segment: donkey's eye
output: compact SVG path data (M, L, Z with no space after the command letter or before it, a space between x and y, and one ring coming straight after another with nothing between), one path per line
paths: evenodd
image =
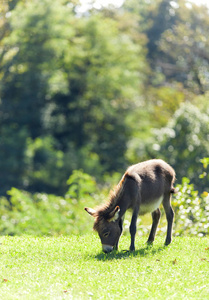
M109 236L110 232L108 231L109 232L105 232L103 235L105 238Z

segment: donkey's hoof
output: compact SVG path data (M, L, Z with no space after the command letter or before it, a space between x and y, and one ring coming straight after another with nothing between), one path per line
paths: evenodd
M130 247L129 251L132 252L136 251L135 250L135 247Z
M167 241L166 240L164 245L167 246L171 243L171 240Z

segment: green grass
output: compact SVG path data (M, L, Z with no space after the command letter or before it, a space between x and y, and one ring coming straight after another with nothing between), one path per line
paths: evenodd
M121 237L119 253L102 254L100 242L97 236L93 234L82 236L39 238L26 236L22 237L0 237L0 300L27 299L133 299L208 299L209 295L209 238L174 238L173 243L167 247L163 246L164 239L157 236L154 245L147 247L145 243L145 238L137 238L136 245L137 251L133 253L121 251L129 248L129 237Z

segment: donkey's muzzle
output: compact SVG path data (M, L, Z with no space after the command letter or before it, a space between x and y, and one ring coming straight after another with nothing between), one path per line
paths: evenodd
M113 250L113 246L108 245L104 244L102 244L102 248L105 253L109 253L110 252Z

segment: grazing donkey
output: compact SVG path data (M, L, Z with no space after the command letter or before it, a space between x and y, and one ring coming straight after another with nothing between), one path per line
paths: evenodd
M118 250L118 243L122 232L124 216L127 209L132 209L133 213L130 228L131 240L130 251L135 251L135 244L136 224L138 215L143 215L149 212L152 213L152 217L153 221L151 231L147 243L152 243L154 240L161 213L159 207L162 202L166 214L167 222L167 234L165 242L165 246L171 243L172 227L173 223L174 213L170 202L171 198L171 194L176 192L173 186L175 179L175 172L172 167L162 160L158 159L154 159L130 166L125 173L116 188L111 194L109 203L102 205L95 210L90 208L84 208L88 213L95 218L94 228L98 233L102 243L103 251L107 253L112 251L114 248Z

